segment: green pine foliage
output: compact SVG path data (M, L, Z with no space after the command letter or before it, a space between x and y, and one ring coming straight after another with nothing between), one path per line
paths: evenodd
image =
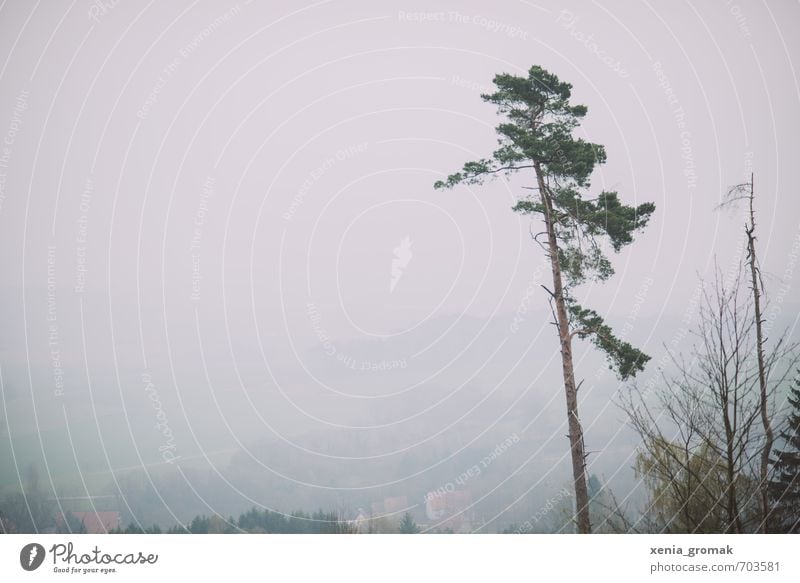
M451 188L461 184L482 184L485 179L501 175L509 176L526 170L535 182L534 171L544 177L542 183L533 189L536 193L519 201L512 210L524 214L550 215L554 225L558 248L558 259L565 281L564 297L569 306L572 330L579 338L591 340L595 346L606 354L610 368L624 381L641 371L650 357L617 337L597 313L578 304L570 293L576 286L587 281L605 281L615 273L606 253L607 248L616 252L633 242L634 234L645 227L655 209L654 204L649 202L633 206L622 204L617 193L604 191L592 198L588 193L592 171L607 160L604 146L576 138L572 133L587 113L586 106L570 104L572 86L540 67L532 66L525 77L501 73L494 78L495 93L481 95L483 100L496 106L504 121L496 126L498 145L491 158L465 163L461 170L434 184L435 189Z
M769 483L768 489L773 504L770 521L771 528L774 532L793 533L800 533L800 377L799 375L788 399L792 409L787 421L786 428L780 433L780 437L784 442L783 450L774 450L775 457L772 461L772 478Z
M410 513L406 512L401 520L399 530L400 534L418 534L420 531L420 529L413 519Z

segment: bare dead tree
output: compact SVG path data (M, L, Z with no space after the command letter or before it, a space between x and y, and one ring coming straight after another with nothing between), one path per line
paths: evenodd
M746 201L748 205L748 218L744 228L748 242L748 248L747 263L750 270L751 280L751 288L756 330L756 351L758 366L760 397L760 413L764 436L764 442L761 453L759 473L759 488L762 518L761 523L761 532L767 533L770 514L770 502L768 490L768 477L770 456L774 443L774 433L770 420L767 390L767 377L764 350L763 321L761 303L763 291L763 286L755 248L756 237L754 232L756 227L754 205L754 176L752 172L749 182L736 185L729 190L726 201L722 206L732 205L742 200Z

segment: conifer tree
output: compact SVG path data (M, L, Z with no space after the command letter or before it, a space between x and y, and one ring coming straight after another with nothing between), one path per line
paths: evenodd
M522 199L513 208L516 212L541 216L545 231L536 237L550 262L554 289L548 291L555 316L561 352L576 503L577 532L591 532L585 464L586 456L578 410L578 384L575 379L572 351L572 338L588 339L607 356L609 365L624 381L642 370L650 357L617 337L599 314L578 304L572 292L575 286L587 280L605 281L615 272L603 249L606 243L616 252L633 241L633 234L645 226L655 208L651 202L634 207L623 205L616 192L605 191L592 198L587 195L590 177L596 165L604 163L607 157L603 146L574 137L573 132L587 112L586 106L570 104L571 86L540 67L532 66L525 77L499 73L494 79L495 93L481 95L483 100L496 106L499 114L505 118L496 128L499 146L490 158L465 163L462 170L435 184L435 188L450 188L460 184L480 184L487 178L524 172L533 182L533 195Z
M799 375L788 399L792 407L785 429L779 436L785 443L783 450L775 450L775 457L772 461L772 472L773 476L768 485L769 494L772 501L770 521L770 530L775 532L794 533L800 533L800 377Z
M415 522L412 517L410 513L406 512L403 517L400 523L399 530L400 534L416 534L420 532L420 529Z

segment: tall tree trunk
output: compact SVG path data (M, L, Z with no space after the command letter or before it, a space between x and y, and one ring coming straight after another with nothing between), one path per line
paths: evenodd
M541 168L538 162L534 162L539 190L544 210L544 216L548 238L548 246L553 278L553 297L556 307L557 326L561 347L562 364L566 401L574 486L576 502L576 520L578 533L587 534L591 532L585 462L586 458L582 428L578 414L577 387L575 380L569 324L566 301L564 294L552 205L544 180Z
M768 493L768 480L769 458L774 442L774 435L769 418L765 364L763 345L764 344L762 315L760 301L761 295L756 263L755 242L754 197L754 177L751 172L749 203L749 211L750 223L746 230L748 241L749 262L751 274L757 344L757 356L760 392L760 413L765 436L764 446L761 453L760 476L759 486L761 503L762 518L760 531L764 533L769 531L768 524L770 517L770 507Z
M725 464L727 487L727 509L728 523L726 528L726 532L734 532L741 535L743 528L738 504L738 500L736 488L736 477L734 448L735 430L732 426L728 411L728 407L727 388L725 388L726 393L723 399L722 406L726 445L726 455Z

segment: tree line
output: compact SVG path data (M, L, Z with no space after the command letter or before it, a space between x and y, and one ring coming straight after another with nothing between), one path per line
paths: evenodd
M571 103L571 85L537 65L521 76L504 73L494 76L495 92L480 95L484 101L495 106L502 121L496 126L497 146L490 157L464 163L461 170L434 184L435 189L481 184L488 178L521 175L529 183L521 187L529 192L511 210L536 217L541 230L531 235L551 266L552 287L545 287L560 350L575 503L573 519L577 533L593 532L593 522L622 524L625 531L664 532L797 532L800 515L798 408L796 386L787 402L794 410L786 417L783 398L797 362L797 344L790 341L787 332L769 343L764 330L765 293L757 250L754 179L731 188L723 202L723 207L748 206L744 226L747 254L731 281L718 275L705 289L692 355L669 354L677 374L663 375L652 396L635 385L620 403L641 439L634 469L647 490L648 501L634 521L614 498L610 515L591 516L599 498L591 496L587 484L587 453L578 408L580 387L573 359L573 339L588 340L603 353L621 381L631 380L644 369L651 357L620 338L597 312L578 303L577 288L587 281L604 282L615 273L606 251L618 252L647 226L656 206L649 201L632 207L623 203L615 191L590 192L590 177L597 166L607 162L604 147L573 135L587 113L587 107ZM774 425L783 423L783 428L776 437Z

